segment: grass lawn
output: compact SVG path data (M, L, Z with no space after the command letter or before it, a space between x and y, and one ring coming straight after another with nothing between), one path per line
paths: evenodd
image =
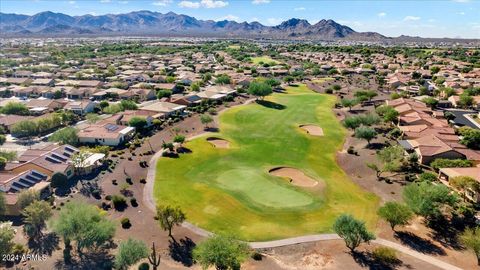
M323 83L329 81L333 81L336 79L331 77L330 77L326 77L324 78L320 78L312 80L313 83Z
M342 213L350 213L366 221L370 228L374 228L377 218L375 212L378 202L377 197L364 191L350 180L335 162L335 153L341 148L346 132L331 111L336 97L314 93L303 86L291 87L286 94L275 93L266 100L284 105L285 109L274 109L254 103L229 109L220 115L220 133L213 135L230 141L230 149L214 148L206 139L209 135L189 141L185 146L194 152L187 154L182 154L180 158L161 158L157 165L157 173L154 193L158 203L178 205L186 212L188 221L213 232L231 233L244 240L268 240L330 231L335 218ZM322 182L323 190L293 186L283 178L270 175L267 170L277 166L288 166L298 168L311 177ZM301 124L316 124L323 128L325 136L321 137L311 136L297 126Z
M260 64L260 62L266 63L271 64L269 63L280 64L280 62L271 58L272 57L266 56L261 56L259 57L252 57L251 60L253 64L258 65Z

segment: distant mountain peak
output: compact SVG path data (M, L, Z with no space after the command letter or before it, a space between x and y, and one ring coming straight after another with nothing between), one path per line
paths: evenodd
M122 14L70 16L62 13L46 11L30 16L24 15L0 13L0 36L33 35L49 36L72 35L100 35L104 34L113 35L173 35L224 36L282 38L334 39L342 38L369 39L380 39L384 37L376 33L358 33L347 26L341 25L330 19L324 19L313 25L304 19L294 18L285 21L276 26L265 26L258 22L244 22L240 23L228 20L215 21L211 20L199 20L190 16L176 13L171 11L164 14L158 12L146 10L140 10Z

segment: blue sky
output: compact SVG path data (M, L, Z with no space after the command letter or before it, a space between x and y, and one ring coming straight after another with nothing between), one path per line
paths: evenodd
M469 0L419 1L400 0L352 1L325 1L247 0L111 0L0 0L0 11L6 13L33 14L43 11L61 12L71 15L119 13L142 10L149 10L165 13L169 11L193 16L199 19L208 19L217 20L228 19L238 21L258 21L267 25L275 25L288 18L302 18L314 23L322 19L332 19L338 22L349 26L357 31L375 31L388 36L409 35L416 35L424 37L451 37L480 38L480 1Z

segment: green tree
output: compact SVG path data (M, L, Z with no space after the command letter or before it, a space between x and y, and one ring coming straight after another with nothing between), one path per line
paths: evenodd
M369 147L370 143L370 142L377 134L375 130L375 129L365 126L361 126L355 129L355 137L357 138L366 140Z
M460 127L458 131L461 137L461 138L460 142L469 148L474 149L480 149L480 130L471 128L469 127Z
M6 200L4 194L5 193L0 191L0 216L1 216L5 215L6 211Z
M160 99L164 98L165 97L170 97L172 95L172 91L171 90L161 89L157 91L157 98Z
M473 178L466 176L457 176L449 180L449 184L453 187L458 190L462 193L464 200L465 198L465 190L470 189L477 193L480 192L480 183Z
M48 202L42 201L35 201L27 206L22 212L24 224L24 231L29 238L35 240L35 241L39 240L42 235L42 231L46 226L46 222L52 215L50 206Z
M358 100L356 99L351 99L343 98L342 100L341 98L341 103L343 107L348 107L349 109L350 112L352 108L352 107L358 104Z
M11 133L19 137L29 137L34 136L38 134L38 127L36 123L36 122L28 120L23 120L13 125L11 129Z
M432 75L438 73L440 71L440 67L436 66L434 66L430 68L430 70L432 74Z
M203 125L205 125L205 128L208 128L208 126L212 121L213 123L213 119L210 115L206 114L202 114L200 117L200 120Z
M431 167L437 170L441 168L445 168L462 167L471 167L473 166L473 162L469 160L461 159L446 159L438 158L431 162L430 165Z
M343 214L337 218L333 226L334 231L342 238L344 239L346 245L350 250L353 253L358 246L363 242L368 242L376 238L371 232L370 233L367 229L364 222L356 219L350 215Z
M23 103L15 102L8 102L5 106L1 108L0 112L4 114L26 115L30 114L29 113L29 111L27 107Z
M55 132L49 137L49 141L54 142L58 142L62 144L67 144L75 146L78 145L79 140L78 137L78 131L76 128L72 127L65 127Z
M140 130L144 129L147 125L148 124L146 119L143 117L132 117L129 122L129 126L135 127L138 130Z
M146 245L141 241L128 238L127 240L120 242L117 255L115 257L115 269L127 269L131 266L135 264L142 259L148 257L148 249Z
M469 94L464 93L459 96L459 106L463 108L468 108L474 105L474 101L473 97L468 95Z
M439 101L436 99L432 97L427 97L421 100L428 106L432 108L430 109L435 109Z
M90 113L86 114L86 119L88 123L93 124L94 124L100 120L100 116L98 114L94 113Z
M372 90L359 90L355 92L354 96L359 99L362 100L366 100L370 101L370 100L378 95L377 92L376 92Z
M477 258L477 264L480 265L480 227L477 226L475 229L469 228L468 228L462 233L461 233L459 238L463 245L474 252Z
M4 170L7 163L7 159L3 157L0 157L0 170Z
M199 92L200 90L200 83L196 82L192 83L190 86L190 90L195 92Z
M6 136L2 134L0 134L0 145L3 145L4 144L6 140Z
M51 177L51 186L54 188L66 188L68 185L68 178L64 173L60 172L55 172Z
M251 82L249 86L248 93L255 96L261 100L265 98L263 97L270 95L272 92L272 87L269 85L265 83L253 82Z
M449 188L443 185L436 185L432 183L428 182L421 182L419 183L413 183L406 186L403 191L403 197L405 202L410 208L413 212L426 218L429 219L437 217L441 215L441 207L448 205L452 206L456 201L456 197L450 193Z
M185 141L186 140L185 136L181 135L176 135L173 140L175 143L179 143L181 146Z
M229 76L225 74L221 74L223 75L220 75L216 78L215 83L218 84L230 84L231 82L231 80Z
M200 243L193 249L193 256L195 260L201 264L204 269L214 266L216 270L240 269L240 264L248 258L249 251L248 244L234 240L233 238L220 235L215 235Z
M13 240L15 236L15 231L9 224L5 223L0 223L0 254L11 254L14 244Z
M159 205L158 207L157 205L157 212L156 216L162 229L168 231L170 237L172 237L172 230L173 226L178 225L180 225L185 219L185 215L182 210L178 207L166 206Z
M294 80L294 77L293 77L289 75L290 76L285 76L283 79L284 82L290 85Z
M130 100L122 100L120 103L122 110L137 110L138 108L137 104L134 101Z
M61 210L57 218L50 220L50 226L54 232L61 236L66 244L67 243L76 242L77 251L81 253L84 248L88 249L97 248L113 238L115 231L115 224L110 221L102 214L100 209L95 206L80 202L71 202L66 204Z
M32 203L40 199L40 193L37 191L33 189L24 189L18 194L17 199L17 204L20 209L24 209Z
M392 230L395 231L395 226L402 226L407 225L413 216L413 213L408 206L401 204L397 202L388 202L378 209L377 214L382 218L387 221L390 225Z

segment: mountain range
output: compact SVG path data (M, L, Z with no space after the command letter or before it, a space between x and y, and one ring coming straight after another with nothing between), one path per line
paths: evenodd
M64 36L105 35L115 36L124 35L157 35L180 36L235 37L268 38L305 39L331 40L336 39L369 40L378 40L388 38L375 32L357 32L347 26L339 24L332 20L322 20L315 24L311 24L306 20L293 18L274 26L266 26L258 22L239 22L227 20L218 21L208 20L200 20L190 16L169 12L164 14L150 11L139 11L122 14L118 14L71 16L65 14L46 11L31 16L15 14L0 13L0 36Z

